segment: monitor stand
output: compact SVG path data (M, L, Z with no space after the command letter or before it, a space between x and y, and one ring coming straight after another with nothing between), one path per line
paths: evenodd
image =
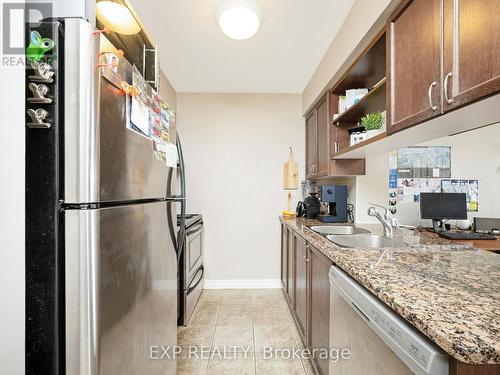
M442 220L438 219L433 219L432 221L433 225L433 229L435 233L438 233L444 230L442 226Z

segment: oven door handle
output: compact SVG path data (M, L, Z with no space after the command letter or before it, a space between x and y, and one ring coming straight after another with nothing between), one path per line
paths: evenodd
M190 286L187 291L188 296L192 291L196 289L203 279L204 273L204 267L202 264L198 270L193 280L195 280L197 275L201 273L201 274L198 280L195 284L194 286Z
M199 233L201 232L203 228L203 224L201 223L197 225L196 225L194 229L191 229L187 231L186 236L188 236L188 237Z

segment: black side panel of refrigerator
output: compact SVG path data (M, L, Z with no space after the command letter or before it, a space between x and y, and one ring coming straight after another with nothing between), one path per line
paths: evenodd
M25 303L25 374L65 374L64 292L64 214L60 207L63 200L64 184L63 172L64 106L63 99L64 61L63 25L58 22L44 22L34 25L26 24L26 115L25 224L26 228L25 241L26 290Z

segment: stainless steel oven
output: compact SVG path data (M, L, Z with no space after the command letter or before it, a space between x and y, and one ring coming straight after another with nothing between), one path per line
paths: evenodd
M183 250L181 254L180 261L181 274L180 275L180 309L179 324L183 325L187 325L189 321L203 289L204 268L203 261L203 221L201 215L186 215L186 231Z

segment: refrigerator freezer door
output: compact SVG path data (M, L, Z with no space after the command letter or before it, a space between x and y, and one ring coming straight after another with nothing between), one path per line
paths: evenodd
M132 67L129 63L104 36L92 36L93 29L84 20L68 19L65 23L65 101L65 130L64 149L65 203L114 202L160 198L166 196L168 169L163 161L153 159L153 141L127 128L127 97L121 88L121 82L132 85ZM110 52L114 52L119 61L116 69L105 65Z
M167 215L173 214L176 205L162 202L93 210L70 210L66 212L66 373L91 375L176 374L176 360L165 357L158 360L163 349L177 344L177 268L176 253L167 228ZM151 353L159 354L152 357Z

